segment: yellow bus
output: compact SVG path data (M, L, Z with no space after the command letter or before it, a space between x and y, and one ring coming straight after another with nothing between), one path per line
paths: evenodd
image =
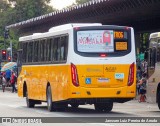
M19 71L18 82L18 95L21 97L26 97L27 105L28 107L32 107L43 102L47 102L48 111L53 111L59 109L65 109L69 104L72 107L76 108L80 105L90 104L94 104L95 110L109 112L112 110L114 101L115 102L123 103L133 99L136 94L136 67L135 46L134 31L132 27L108 25L103 25L99 23L84 23L76 24L66 24L50 28L48 32L42 33L34 33L33 35L25 36L19 38L18 55L18 67Z
M146 51L145 55L148 65L147 69L148 73L148 77L147 90L147 101L152 103L156 103L157 101L158 105L158 106L160 110L160 32L158 32L150 34L149 41L150 39L149 45L149 47Z

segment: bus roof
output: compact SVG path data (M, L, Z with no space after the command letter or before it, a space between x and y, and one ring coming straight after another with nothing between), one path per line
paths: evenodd
M80 27L89 26L100 26L103 24L99 23L73 23L71 24L66 24L58 26L53 27L49 29L49 33L50 32L57 30L55 31L59 30L57 31L61 30L68 29L76 27Z
M33 33L33 35L25 36L19 38L19 41L26 41L31 40L35 38L39 37L52 32L56 32L66 30L73 29L71 28L77 27L92 26L100 26L103 24L99 23L73 23L69 24L66 24L58 26L53 27L48 30L48 32L42 33Z
M20 37L19 39L20 43L22 41L27 41L34 40L42 38L51 37L52 37L54 33L55 35L59 33L63 33L68 30L78 27L93 26L102 26L102 24L100 23L72 23L70 24L66 24L58 26L53 27L48 30L48 32L40 33L34 33L31 35ZM128 27L126 26L110 25L106 25L104 26L109 26L124 27Z
M151 33L149 39L149 40L153 38L159 38L160 36L160 32L154 32L156 33Z

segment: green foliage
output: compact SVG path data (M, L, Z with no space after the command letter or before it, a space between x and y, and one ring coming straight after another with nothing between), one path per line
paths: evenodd
M82 4L90 1L92 0L76 0L76 4Z
M35 17L46 14L53 11L52 7L51 7L48 5L50 1L51 0L10 0L8 1L14 5L14 18L16 18L16 22L24 21L25 20Z
M19 22L27 20L31 18L37 17L41 15L42 15L55 11L55 9L50 6L49 7L50 0L0 0L0 18L1 16L0 25L0 49L5 48L4 46L4 42L5 40L6 46L6 48L10 46L10 42L11 40L13 44L13 50L16 50L18 41L18 36L17 31L14 31L10 30L10 39L4 40L4 33L5 26ZM89 1L91 0L76 0L76 4L81 4Z
M12 41L13 50L15 50L17 49L18 37L19 39L17 31L13 30L15 31L10 30L10 39L4 40L4 32L6 26L23 21L28 20L28 19L43 15L54 11L55 9L50 6L49 7L50 0L0 0L0 50L5 48L4 45L4 41L6 42L6 47L7 49L10 45L10 41Z
M78 4L82 4L93 0L76 0L74 4L73 2L73 4L66 7L66 8L78 5Z
M0 2L0 18L1 16L0 21L0 36L2 36L4 31L4 27L7 23L8 19L7 20L8 17L7 16L10 6L11 5L7 4L7 2L3 0L1 1Z
M0 37L0 49L3 49L4 47L4 39L1 35Z
M140 41L141 39L140 44L140 52L143 52L144 54L144 51L150 46L148 45L149 41L148 43L149 39L148 40L150 33L141 33L140 36Z

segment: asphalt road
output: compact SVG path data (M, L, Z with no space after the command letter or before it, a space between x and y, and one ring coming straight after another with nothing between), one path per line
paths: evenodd
M133 125L156 126L160 125L160 123L121 123L123 122L118 123L105 123L105 121L107 122L108 119L112 119L113 117L113 120L120 119L123 121L126 121L122 119L133 119L131 118L134 117L134 119L141 119L145 117L153 117L160 120L160 111L157 106L157 104L143 103L138 103L138 101L137 100L133 100L122 104L118 103L115 103L113 109L110 113L100 113L95 111L93 105L85 105L81 106L77 109L74 109L70 107L67 108L66 111L60 112L48 112L46 103L41 104L43 105L38 105L33 108L27 108L25 98L19 98L16 93L12 93L9 91L4 92L4 94L1 89L0 92L0 117L8 117L6 118L13 117L17 117L19 118L24 117L24 119L28 117L34 117L41 118L45 120L49 120L52 122L59 122L57 123L53 123L51 124L46 122L45 125L75 125L74 121L75 123L76 121L76 125L84 126L91 126L89 125L95 126L99 125L110 126L124 126ZM4 126L17 125L22 125L22 123L21 124L17 123L16 124L0 123L0 125ZM33 124L39 126L45 124ZM34 125L32 124L23 124L24 125ZM54 118L57 117L59 118Z

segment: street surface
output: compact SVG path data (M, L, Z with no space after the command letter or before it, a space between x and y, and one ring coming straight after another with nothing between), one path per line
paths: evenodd
M19 98L16 93L12 93L9 91L4 92L4 94L1 89L0 92L0 117L105 117L155 117L159 117L160 119L160 111L157 106L157 104L143 103L138 103L138 101L137 100L133 100L126 103L120 104L122 103L115 103L112 112L108 113L99 113L94 110L94 106L92 105L85 105L81 106L77 109L74 109L70 107L65 111L63 112L48 112L46 103L41 104L43 105L38 105L33 108L27 108L25 98ZM126 126L133 125L152 126L156 126L160 125L159 123L109 123L105 123L105 121L101 123L89 123L89 124L86 122L92 122L87 118L83 119L79 118L74 118L72 119L77 119L79 123L70 123L72 124L66 123L56 123L48 124L50 123L40 124L33 124L38 126L45 125L55 125L61 126L66 125L70 126L74 125L79 126ZM32 124L7 124L1 123L0 126L21 125L34 125ZM93 118L95 122L95 120L97 118ZM64 118L59 118L62 119Z

